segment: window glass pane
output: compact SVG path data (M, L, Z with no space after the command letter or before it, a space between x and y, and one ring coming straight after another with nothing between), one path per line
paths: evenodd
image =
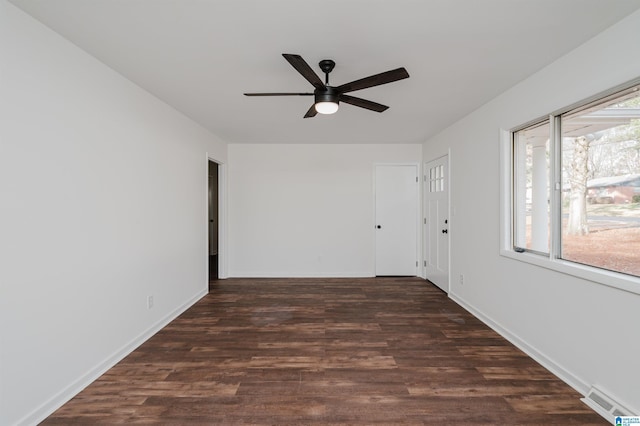
M640 95L636 88L586 106L561 116L562 148L562 229L561 258L619 272L640 276Z
M547 120L539 124L527 128L514 133L514 246L541 253L549 253L550 201L550 165L549 161L550 143L550 128L549 121Z

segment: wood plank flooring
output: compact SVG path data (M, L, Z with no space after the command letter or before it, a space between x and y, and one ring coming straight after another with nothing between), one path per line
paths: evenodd
M420 425L605 425L609 424L579 401L580 395L445 296L441 291L428 282L415 278L373 278L369 279L231 279L212 283L211 293L170 324L44 421L44 425L152 423L156 424L257 425L393 425L397 424Z

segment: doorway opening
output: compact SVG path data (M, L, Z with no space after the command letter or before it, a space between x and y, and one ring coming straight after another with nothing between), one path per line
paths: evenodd
M218 168L218 164L210 160L208 162L208 237L209 257L209 281L215 280L219 278L219 270L218 266L219 252L219 201Z

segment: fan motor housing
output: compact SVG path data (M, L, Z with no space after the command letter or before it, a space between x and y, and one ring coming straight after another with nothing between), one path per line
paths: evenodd
M326 86L326 90L317 89L314 91L315 99L315 103L322 102L328 102L339 103L339 98L340 92L336 91L334 87Z

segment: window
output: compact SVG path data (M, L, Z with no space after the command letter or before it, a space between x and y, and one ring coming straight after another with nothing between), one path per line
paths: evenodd
M444 191L444 172L443 165L437 165L429 169L429 192L440 192Z
M515 209L516 213L514 224L514 246L519 249L526 249L541 253L549 253L550 199L550 166L549 162L550 136L550 129L549 120L545 121L526 128L514 133L514 169Z
M546 257L550 260L569 262L640 277L640 85L636 85L582 104L512 132L511 144L512 178L512 222L511 243L514 251L531 253Z

